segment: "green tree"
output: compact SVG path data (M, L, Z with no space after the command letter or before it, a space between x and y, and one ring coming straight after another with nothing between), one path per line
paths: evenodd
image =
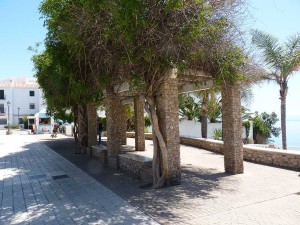
M70 27L75 25L71 23L73 20L73 13L79 13L76 10L72 11L74 8L84 2L77 0L72 1L64 0L60 1L54 0L44 0L40 6L40 10L45 21L44 23L48 31L45 41L46 50L44 52L37 54L32 58L35 65L36 72L36 76L40 85L43 89L48 109L53 113L63 115L66 110L70 108L73 112L75 127L75 140L79 143L79 147L83 150L87 145L87 125L86 112L88 103L101 101L103 94L101 86L106 83L104 81L100 83L94 73L91 63L87 62L85 50L84 41L79 38ZM79 125L82 129L78 129ZM82 132L79 135L78 131Z
M196 103L194 98L189 94L180 94L179 97L179 115L183 118L189 120L196 120L197 116L199 118L200 116L199 105Z
M202 70L212 75L220 83L225 80L231 82L240 81L244 76L240 69L244 65L245 55L241 49L234 43L232 31L235 24L231 17L232 13L236 13L240 0L233 0L230 4L226 4L222 1L184 0L173 0L159 1L147 0L143 1L137 0L124 0L98 1L92 0L44 0L41 6L41 10L45 19L45 23L49 31L47 35L47 51L54 48L53 55L55 60L55 54L61 54L57 45L65 47L65 61L70 71L71 98L80 106L96 99L95 93L113 86L112 81L128 81L133 89L141 89L145 94L146 102L145 106L152 124L154 145L153 168L153 186L157 188L164 186L172 185L168 163L168 152L166 148L166 142L159 127L160 119L157 115L157 98L160 86L170 69L178 69L180 75L185 69ZM60 65L60 61L54 63Z
M278 39L275 37L262 31L257 30L253 30L252 35L252 41L255 46L262 51L262 56L267 66L270 71L265 78L278 84L280 88L281 112L281 119L282 141L283 149L287 149L286 124L286 100L288 89L288 81L291 76L299 69L300 63L300 34L296 34L289 37L287 41L282 45L280 44Z
M253 122L253 134L255 143L259 144L263 144L273 141L270 139L272 135L276 137L278 137L280 133L280 128L274 126L279 120L276 113L272 112L271 114L264 112L259 115L258 112L255 112L255 116L251 119Z
M193 93L196 97L200 99L199 103L201 112L201 133L203 138L207 138L207 130L208 125L207 123L208 119L209 119L211 123L217 122L217 118L220 117L221 113L221 106L220 102L217 97L218 88L216 87L212 87L214 88L198 91Z
M210 94L210 98L208 102L208 117L211 123L215 123L219 121L220 121L222 113L221 110L221 100L219 95L218 97L218 92L213 92L211 93Z

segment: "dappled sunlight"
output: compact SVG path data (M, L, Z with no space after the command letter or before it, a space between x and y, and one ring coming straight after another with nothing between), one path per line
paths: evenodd
M29 223L29 222L41 220L42 224L43 223L48 223L54 220L56 218L53 216L47 216L47 217L44 215L49 215L49 208L45 207L39 207L36 205L28 208L28 211L24 212L18 212L12 215L4 215L5 221L10 224L14 224Z
M5 146L1 146L0 154L0 158L15 154L23 151L25 150L21 148L23 147L18 147L7 145Z
M6 168L4 169L0 169L0 180L8 179L9 178L13 178L13 177L18 175L22 173L24 171L14 168Z

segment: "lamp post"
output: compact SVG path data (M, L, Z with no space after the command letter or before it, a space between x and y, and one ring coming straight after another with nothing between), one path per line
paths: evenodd
M9 108L11 103L9 101L7 102L8 112L8 128L7 135L11 134L10 133L10 119L9 114L10 116L9 112Z

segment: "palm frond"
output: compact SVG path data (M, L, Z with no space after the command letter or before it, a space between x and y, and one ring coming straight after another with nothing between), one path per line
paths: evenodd
M261 31L257 30L252 30L252 42L258 49L262 50L263 57L267 65L277 70L282 70L282 62L284 54L284 50L279 44L279 42L277 38L271 35Z
M293 55L294 53L299 51L300 49L300 33L295 33L297 34L294 34L290 36L285 44L285 46L287 50L287 54L289 55Z
M300 32L289 37L286 43L285 44L286 49L285 62L285 66L283 72L285 77L286 77L296 71L300 68Z
M254 99L254 94L252 89L251 86L247 86L249 87L243 87L241 90L241 99L244 104L249 107L253 101Z
M285 76L289 76L290 75L294 73L292 72L298 71L300 68L300 50L297 52L296 52L291 56L287 66L286 71L283 72L285 72Z

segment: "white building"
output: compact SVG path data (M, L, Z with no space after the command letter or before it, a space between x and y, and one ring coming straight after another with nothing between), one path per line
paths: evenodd
M35 78L17 77L13 78L9 78L0 80L0 128L4 128L3 127L8 124L13 125L18 125L20 119L26 116L33 115L38 112L43 108L45 108L43 97L43 93L38 84Z

